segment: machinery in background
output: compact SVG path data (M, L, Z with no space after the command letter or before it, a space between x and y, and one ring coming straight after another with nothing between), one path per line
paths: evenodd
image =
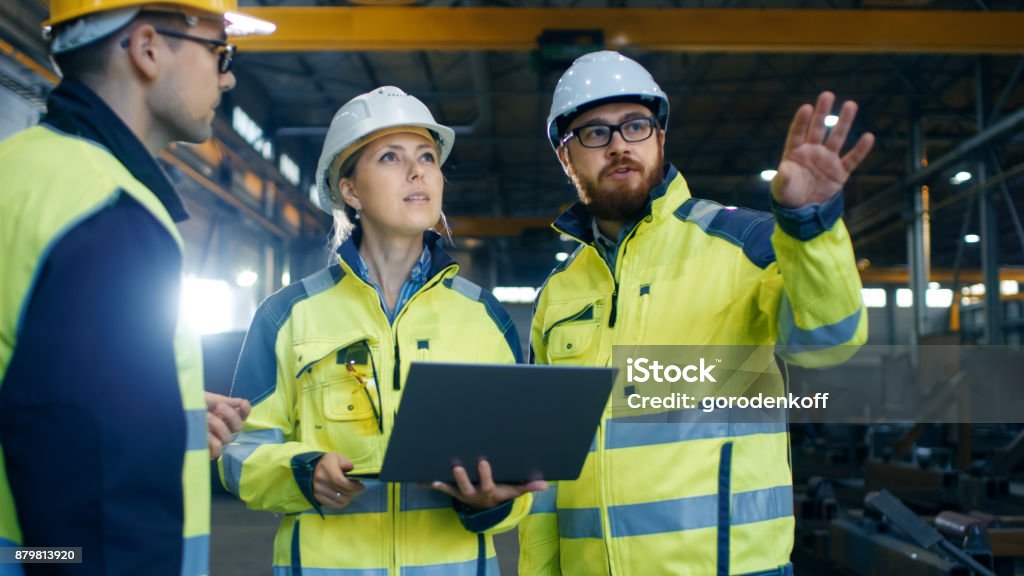
M864 426L834 425L800 425L793 429L796 532L795 566L801 575L843 574L860 576L901 575L962 575L977 574L1005 576L1024 574L1024 485L1017 471L1024 449L1024 427L1008 425L886 425ZM969 465L958 467L955 459L964 457L957 443L971 445Z

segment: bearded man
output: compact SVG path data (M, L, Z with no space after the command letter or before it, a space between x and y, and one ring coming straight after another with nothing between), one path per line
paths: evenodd
M558 81L548 122L548 136L562 166L575 185L581 200L556 220L555 229L579 242L578 249L552 272L537 298L531 333L531 358L535 363L610 366L613 346L664 345L706 345L768 348L763 372L773 374L768 392L781 395L784 384L771 355L775 346L781 359L808 367L843 362L866 340L867 325L850 238L842 221L842 186L874 145L874 137L866 132L844 156L840 154L856 114L856 103L844 102L837 123L829 132L824 123L836 99L829 91L797 110L771 190L772 214L736 209L693 197L679 169L663 160L670 101L644 67L616 52L605 51L582 55ZM538 498L520 528L521 575L791 575L794 519L786 421L756 422L728 418L712 422L689 421L675 414L654 423L611 409L621 398L612 396L579 479L556 484Z

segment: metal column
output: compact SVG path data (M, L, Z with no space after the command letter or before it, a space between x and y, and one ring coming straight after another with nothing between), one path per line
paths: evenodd
M908 228L910 257L909 261L910 275L909 282L913 297L912 311L914 319L910 345L916 346L925 330L926 292L929 280L930 262L930 221L928 187L924 185L916 185L912 190L912 211L913 218ZM923 148L923 128L920 116L915 110L910 137L909 171L911 175L927 165L926 154Z
M894 346L899 344L896 333L897 327L896 316L897 312L896 297L896 288L890 285L884 288L886 296L886 303L885 307L886 323L888 338L887 344Z
M1003 340L1002 327L1002 311L1000 299L999 272L999 245L998 216L996 203L998 191L990 186L980 192L979 200L981 227L980 233L981 239L982 264L985 288L985 343L991 345L1001 344ZM991 85L990 58L983 56L978 58L976 109L979 132L984 131L989 114ZM983 154L976 164L977 178L978 185L983 185L987 179L987 163Z

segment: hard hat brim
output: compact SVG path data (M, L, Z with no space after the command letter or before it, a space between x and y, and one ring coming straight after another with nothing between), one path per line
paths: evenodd
M188 11L194 11L224 18L227 35L235 37L253 35L264 35L272 33L276 30L276 25L268 21L243 13L231 8L237 6L236 2L211 2L205 3L199 0L164 0L163 2L150 0L111 0L104 5L98 4L84 4L77 9L63 10L44 21L42 25L45 30L89 16L127 9L134 9L135 13L148 7ZM106 32L112 33L115 29Z

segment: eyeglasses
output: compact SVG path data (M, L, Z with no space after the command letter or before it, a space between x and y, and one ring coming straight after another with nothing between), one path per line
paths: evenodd
M369 389L370 382L376 383L376 370L368 343L364 340L345 349L343 359L346 369L355 379L359 384L352 394L364 393L373 411L374 417L381 432L383 431L383 423L377 406ZM380 392L377 388L378 402L380 401Z
M237 49L235 45L220 40L195 36L175 31L159 28L153 28L157 33L163 35L176 38L183 39L205 44L218 55L218 70L220 74L225 74L230 71L233 61L233 57ZM120 43L122 48L127 48L131 40L127 38Z
M160 28L153 28L157 33L171 37L188 40L208 45L210 49L218 54L218 69L220 74L225 74L230 71L233 61L233 57L236 51L236 46L225 41L197 36Z
M161 28L153 28L157 33L163 35L176 38L183 39L205 44L218 55L218 70L220 74L225 74L230 71L233 63L233 57L237 50L236 46L225 41L197 36L187 34ZM127 48L130 43L130 39L126 38L119 44L123 48Z
M582 126L571 130L562 138L561 143L565 144L575 136L583 147L590 148L600 148L606 146L610 143L614 133L618 132L625 142L635 143L643 141L651 137L657 124L657 118L653 116L630 119L617 125L594 124Z

